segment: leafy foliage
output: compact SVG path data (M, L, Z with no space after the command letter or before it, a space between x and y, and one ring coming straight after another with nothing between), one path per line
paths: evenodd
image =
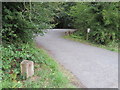
M53 13L54 8L51 8L52 4L46 3L32 3L28 2L28 3L23 2L19 3L5 2L4 4L3 2L2 8L3 12L2 16L3 14L2 22L3 20L2 24L3 22L2 36L3 42L10 42L12 43L16 41L21 42L25 42L23 43L30 42L32 40L35 33L42 33L42 30L47 28L51 28L53 25L54 27L54 25L50 23L53 20L54 12Z
M73 18L74 27L75 27L79 30L74 34L81 37L84 39L86 39L87 33L87 28L91 28L91 32L89 34L89 40L93 42L95 42L101 44L107 44L111 42L118 42L118 38L120 38L119 35L120 33L118 32L119 24L120 17L118 17L118 15L119 11L118 13L119 6L118 8L118 3L113 2L109 3L111 2L94 2L89 3L77 3L75 6L71 7L71 9L69 13L69 15L73 17L74 19Z
M54 23L58 23L57 24L55 28L73 28L73 26L72 22L71 22L73 18L69 15L67 13L70 9L70 8L76 4L75 2L66 2L62 3L63 2L59 3L59 10L56 10L57 14L54 18Z
M24 44L20 45L22 46L16 47L13 45L8 45L10 46L6 47L7 48L1 47L3 53L2 58L3 59L2 64L3 64L2 71L2 88L29 88L46 88L46 87L48 88L53 87L51 88L66 87L73 87L71 86L67 86L65 85L69 85L68 78L64 76L64 74L59 70L58 65L52 58L48 56L44 50L36 48L35 47L34 45ZM38 77L38 79L34 81L31 80L31 78L28 78L26 81L20 74L20 62L25 59L34 61L35 65L35 75L32 77ZM23 80L25 81L22 81Z
M8 47L5 47L1 46L2 54L2 62L3 66L2 68L4 74L6 75L2 75L6 77L4 78L3 76L3 79L6 79L11 78L11 80L15 80L17 79L17 75L20 75L20 62L23 60L31 60L35 62L38 62L35 60L40 58L36 56L38 52L39 51L35 51L34 48L30 47L29 45L25 44L26 45L22 45L18 47L16 47L13 45L8 45ZM15 75L14 76L14 77L11 76Z
M31 60L35 62L35 64L43 65L47 65L49 66L48 68L54 72L49 73L51 74L55 72L57 73L55 75L60 72L56 69L59 67L57 67L55 62L47 56L41 51L37 50L33 44L31 44L33 39L35 35L39 33L42 34L44 29L46 29L54 27L55 24L51 24L54 20L55 12L57 8L58 10L58 4L60 3L42 3L24 2L4 2L2 6L2 21L3 25L2 34L3 45L0 46L0 48L2 52L2 71L0 71L2 74L2 87L5 88L18 88L23 87L23 83L20 80L25 78L20 75L20 62L22 62L24 60ZM62 82L62 80L60 79L65 78L61 76L59 81ZM55 83L53 82L54 83L50 85L53 87ZM54 76L54 74L51 78L52 81ZM44 79L44 74L42 79ZM37 86L37 83L33 82L34 83L35 83ZM43 81L39 82L42 83ZM40 83L39 86L40 84L42 88L42 86Z

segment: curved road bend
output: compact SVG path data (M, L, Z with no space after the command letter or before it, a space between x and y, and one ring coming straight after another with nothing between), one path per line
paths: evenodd
M118 88L118 53L110 51L100 48L84 44L77 42L76 42L69 40L63 38L63 35L65 35L65 31L67 31L70 29L53 29L55 30L50 30L43 36L38 36L35 38L38 45L39 45L43 46L46 50L50 51L53 57L61 64L67 69L73 73L80 81L82 84L88 88Z

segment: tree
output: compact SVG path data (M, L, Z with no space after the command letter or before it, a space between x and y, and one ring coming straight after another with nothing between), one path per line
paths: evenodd
M4 2L2 6L3 13L2 20L3 18L2 23L3 23L2 36L3 42L12 43L16 42L14 41L26 43L32 40L34 36L33 34L38 33L42 33L43 29L50 28L51 28L55 25L50 23L53 21L54 13L54 7L53 3L41 3L25 2L15 2L17 3L9 2Z
M73 18L74 28L75 26L78 30L79 29L76 33L77 36L80 36L85 39L87 34L87 28L91 28L91 31L89 35L89 40L93 42L93 41L97 43L103 44L107 44L113 42L118 42L118 31L119 25L118 20L120 20L120 17L118 17L118 3L112 2L94 2L90 3L92 2L88 3L77 3L75 6L71 7L71 9L69 15L71 15L74 19Z

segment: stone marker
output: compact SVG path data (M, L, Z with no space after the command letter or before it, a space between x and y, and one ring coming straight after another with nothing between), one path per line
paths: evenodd
M31 77L33 74L34 76L34 62L32 61L27 60L23 60L21 63L21 74L24 76L26 76L26 78Z

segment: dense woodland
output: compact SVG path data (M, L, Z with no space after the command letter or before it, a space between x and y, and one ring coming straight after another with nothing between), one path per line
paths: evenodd
M78 29L70 36L74 38L86 40L87 31L87 27L91 29L89 36L88 41L103 45L112 45L117 47L117 45L119 41L120 36L120 32L117 30L120 30L120 25L119 27L120 19L120 7L116 1L116 3L112 2L88 2L90 3L82 2L77 3L73 2L68 2L70 3L62 2L55 3L51 2L42 3L26 2L13 2L15 3L9 2L5 2L3 3L2 4L2 23L3 27L1 33L2 31L2 44L0 48L2 51L2 69L1 73L3 82L3 87L14 87L12 88L21 87L29 87L29 85L27 86L23 85L21 81L25 79L25 77L21 76L20 73L20 62L25 59L34 61L35 62L39 64L45 64L49 65L50 61L49 64L42 55L42 52L38 50L37 49L33 43L34 43L34 39L35 35L39 34L44 35L43 33L45 29L56 28L67 28ZM58 84L63 80L54 81L52 78L53 82L59 83L54 87L60 87L61 84ZM41 85L41 88L44 84L40 84L39 86ZM37 57L41 55L43 57ZM49 67L53 68L52 66ZM52 87L55 85L51 86Z

